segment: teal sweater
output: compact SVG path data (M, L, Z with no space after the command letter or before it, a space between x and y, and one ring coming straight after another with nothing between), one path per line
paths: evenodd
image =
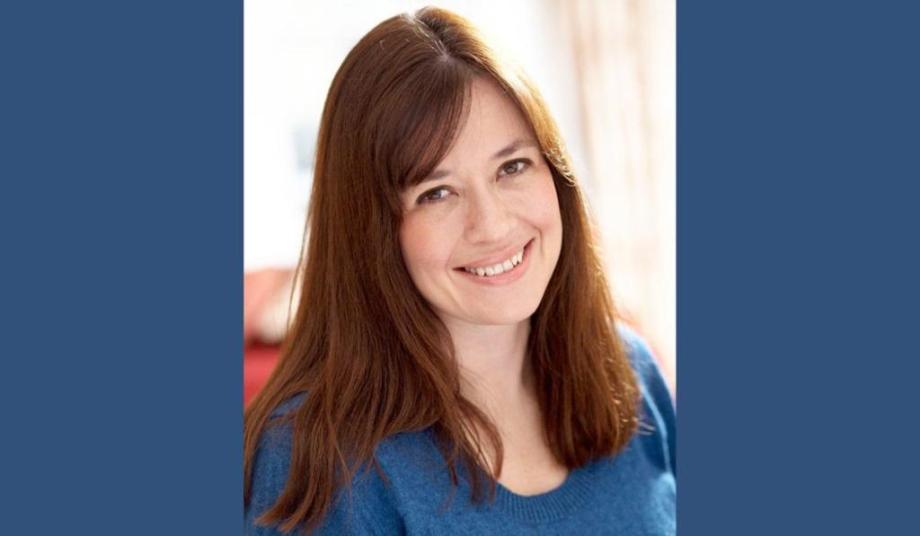
M613 457L599 459L571 472L562 485L551 491L533 496L517 495L498 483L495 503L472 504L468 479L461 475L460 486L449 503L451 484L441 456L434 444L430 430L396 434L378 445L377 458L387 478L386 484L375 470L366 471L354 479L350 502L347 494L341 494L316 533L334 535L363 534L396 535L477 535L558 534L638 536L676 534L676 476L675 439L675 414L669 393L646 345L632 332L620 329L642 389L643 424L624 450ZM282 534L277 528L256 526L253 520L272 505L283 489L288 475L291 435L290 426L274 426L264 434L254 462L251 500L244 517L245 534L270 536ZM276 414L283 414L302 402L302 395L281 406Z

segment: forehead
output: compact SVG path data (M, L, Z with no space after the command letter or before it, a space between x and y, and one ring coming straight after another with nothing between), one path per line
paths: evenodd
M496 151L514 141L533 138L532 129L514 103L495 82L484 78L476 78L471 82L469 107L455 141L440 163L439 167L454 168L467 164L472 160L482 160L490 158Z

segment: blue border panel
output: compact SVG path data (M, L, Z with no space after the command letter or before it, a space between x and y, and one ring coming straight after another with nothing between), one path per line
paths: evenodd
M241 512L242 3L208 2L4 4L0 22L3 80L0 101L0 232L2 236L3 363L1 396L4 533L237 534ZM678 8L679 444L682 459L678 522L681 535L898 534L915 530L916 426L918 259L917 163L917 13L912 4L827 2L681 3Z
M2 380L0 389L4 534L238 534L241 524L242 333L242 2L223 1L4 3L0 19L2 157L0 161L0 232L2 236Z
M920 152L917 5L891 2L722 2L679 2L678 11L678 249L679 447L680 452L679 523L681 535L904 534L916 532L917 433L918 346L917 341L920 212L917 208Z

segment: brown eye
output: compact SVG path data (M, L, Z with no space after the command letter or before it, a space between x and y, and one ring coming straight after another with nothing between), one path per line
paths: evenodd
M504 176L515 175L522 172L529 166L529 162L525 159L516 159L502 164L499 175Z
M450 191L445 187L439 187L428 191L419 196L416 203L420 204L436 202L440 201L446 198L450 195Z

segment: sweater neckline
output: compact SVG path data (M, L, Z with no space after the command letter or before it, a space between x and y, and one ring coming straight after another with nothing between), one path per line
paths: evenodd
M592 461L581 467L570 470L563 483L551 490L535 495L521 495L512 491L496 480L495 503L482 505L487 509L503 513L524 522L537 524L551 522L565 518L589 503L595 495L596 476L607 458ZM425 434L437 457L443 463L447 463L437 447L433 430L429 428ZM458 475L469 492L470 480L466 469L461 463L458 467Z
M521 495L512 491L497 481L494 508L522 521L533 523L543 523L558 520L568 516L585 505L592 497L591 475L597 471L597 462L592 462L584 466L571 470L562 484L551 490L535 495Z

